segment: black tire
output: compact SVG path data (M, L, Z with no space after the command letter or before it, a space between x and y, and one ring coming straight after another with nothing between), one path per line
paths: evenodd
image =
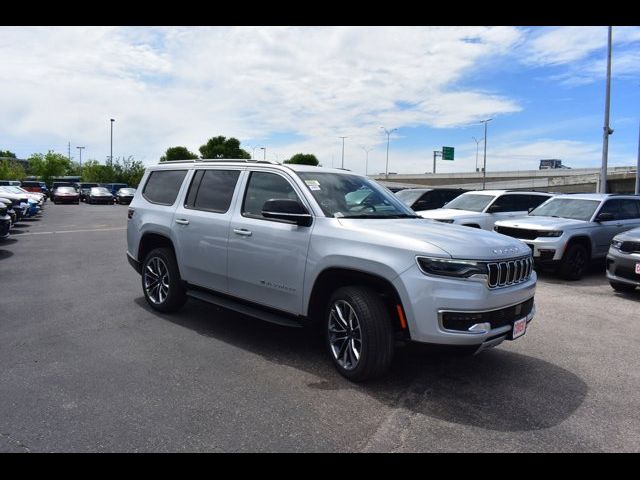
M581 279L589 265L589 258L587 248L581 244L572 244L565 252L558 268L558 273L563 279L574 281Z
M609 282L613 289L619 292L627 293L634 292L636 288L634 285L613 281Z
M325 339L329 355L339 373L348 379L357 382L375 378L381 376L387 372L392 362L394 351L394 335L391 318L384 304L377 293L368 287L356 286L338 288L331 296L325 309L324 318ZM337 301L344 313L345 304L351 307L356 316L356 322L359 326L359 341L355 330L344 333L354 340L345 340L341 345L337 339L340 333L329 331L338 319L334 312L332 321L332 311ZM358 341L360 342L360 351L358 360L350 364L338 360L341 356L340 352L344 352L342 356L349 354L353 358L357 358L347 349ZM336 354L334 349L338 350Z
M142 273L141 277L143 292L148 304L154 309L161 312L174 312L180 309L186 301L186 293L181 280L175 256L172 250L168 248L158 248L153 250L146 256L142 266ZM155 295L150 295L144 283L151 279L146 273L150 265L154 270L154 259L159 259L167 267L168 279L164 285L168 285L168 290L164 298L151 298Z

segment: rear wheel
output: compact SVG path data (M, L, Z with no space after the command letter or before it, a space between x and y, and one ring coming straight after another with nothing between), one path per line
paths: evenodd
M186 296L184 288L182 285L176 260L173 251L167 248L158 248L151 251L146 257L142 266L142 286L145 297L149 305L154 309L163 312L171 312L176 311L182 307L186 300Z
M389 314L378 294L367 287L354 286L339 288L330 298L325 313L326 342L332 361L340 374L353 381L362 381L383 375L390 367L394 352L394 342L392 324Z
M589 260L587 248L581 244L572 244L566 251L561 261L558 272L561 277L568 280L577 280L581 279L587 269Z
M624 292L626 293L635 291L636 287L633 285L628 284L614 281L610 281L610 284L613 289L620 292Z

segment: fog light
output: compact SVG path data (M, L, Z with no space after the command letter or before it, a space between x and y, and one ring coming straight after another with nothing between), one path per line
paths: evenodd
M475 324L468 329L468 332L472 333L483 334L489 332L491 329L491 324L488 322L483 322L485 323L481 323Z

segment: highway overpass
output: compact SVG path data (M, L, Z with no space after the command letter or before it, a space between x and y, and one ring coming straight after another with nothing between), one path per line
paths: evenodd
M556 169L487 172L485 189L504 189L527 190L572 193L597 191L600 174L600 168L587 168L583 169ZM394 187L452 187L470 189L482 189L482 173L472 172L461 173L417 174L390 174L386 179L384 174L380 175L369 175L384 185ZM614 193L633 193L635 186L636 166L629 167L613 167L608 169L607 176L608 191Z

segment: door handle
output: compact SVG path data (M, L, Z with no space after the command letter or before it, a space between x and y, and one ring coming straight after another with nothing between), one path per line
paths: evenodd
M188 225L189 223L189 221L185 219L175 219L175 222L182 225Z
M243 236L251 236L252 234L252 232L246 229L233 229L234 233Z

